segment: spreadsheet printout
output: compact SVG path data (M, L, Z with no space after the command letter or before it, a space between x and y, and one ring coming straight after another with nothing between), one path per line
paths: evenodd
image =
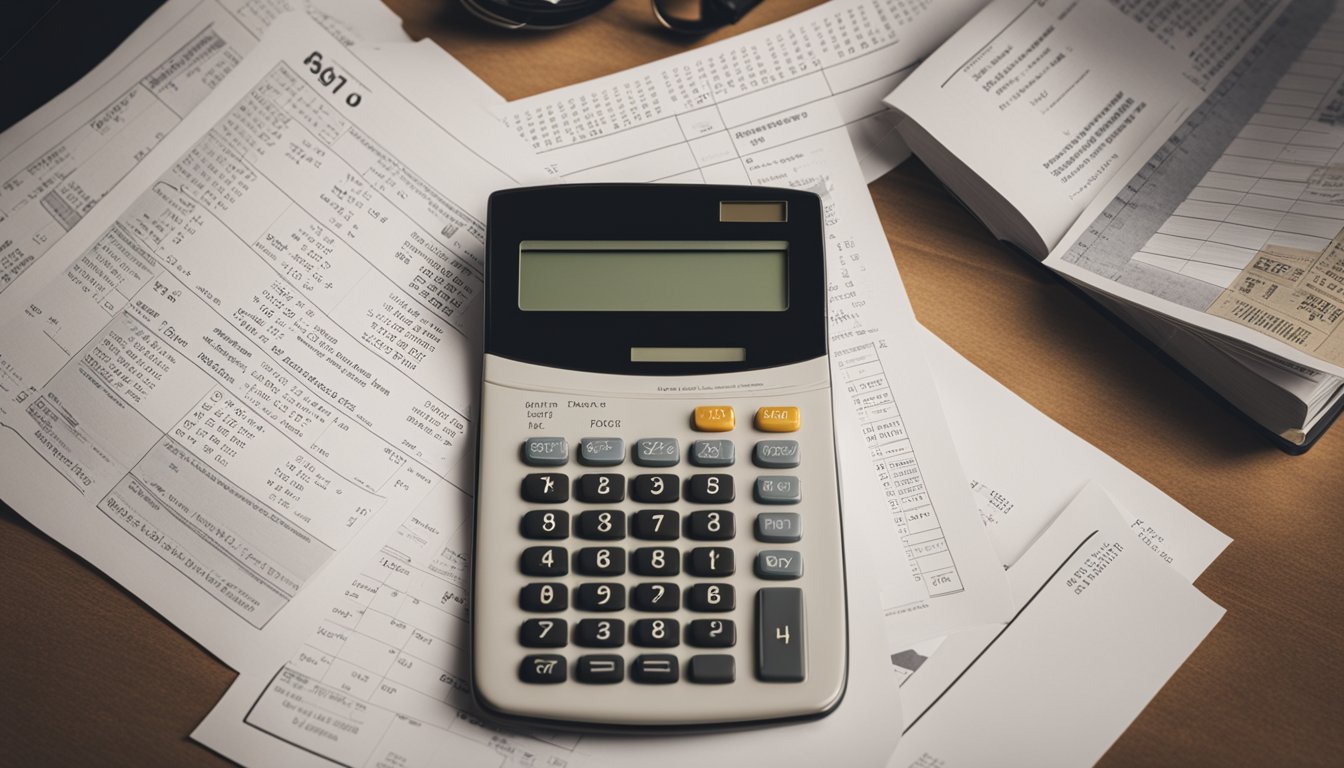
M482 136L494 137L503 154L522 155L492 116L463 104L436 124L307 17L291 15L119 186L48 253L43 268L60 269L0 334L0 473L7 503L34 524L99 567L236 670L266 653L265 638L285 635L285 611L319 572L360 567L365 557L423 496L439 485L470 486L470 427L476 386L486 198L516 179L478 154ZM362 529L372 527L370 550L346 554Z
M694 179L712 183L747 183L740 159L755 144L739 133L774 115L827 102L836 105L826 128L847 127L866 179L875 180L910 155L894 129L894 115L881 104L882 98L987 0L834 0L762 28L616 74L509 103L496 110L536 153L550 172L574 182L617 177L669 181Z
M302 8L343 44L381 40L408 40L396 15L381 4L351 0L170 0L87 76L34 113L0 135L0 296L5 296L16 279L58 241L141 160L244 58L274 19L293 8ZM23 298L8 295L6 309L22 304Z

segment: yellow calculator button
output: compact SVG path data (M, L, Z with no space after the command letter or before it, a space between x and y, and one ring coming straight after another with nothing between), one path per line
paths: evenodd
M733 430L735 426L735 415L732 406L697 406L694 411L694 427L697 431L712 432L724 432Z
M766 432L791 432L796 431L801 427L800 408L796 406L766 406L758 409L755 418L755 425L758 430Z

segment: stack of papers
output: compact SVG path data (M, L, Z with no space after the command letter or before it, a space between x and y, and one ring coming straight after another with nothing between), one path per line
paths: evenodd
M1097 760L1216 623L1223 612L1190 585L1229 540L1151 485L1015 397L917 325L865 183L905 158L880 99L983 3L835 0L787 20L646 66L509 104L432 42L410 43L382 6L327 0L302 6L171 0L101 67L0 139L0 494L26 519L92 562L241 674L193 737L243 764L507 765L723 764L978 765L990 760L1071 765ZM624 738L501 729L473 711L466 657L473 397L478 373L485 200L497 188L572 180L743 183L814 189L827 206L832 360L849 574L850 670L847 697L832 716L802 725L690 737ZM414 408L441 415L436 430L417 428ZM1086 689L1108 692L1085 712L1074 704Z

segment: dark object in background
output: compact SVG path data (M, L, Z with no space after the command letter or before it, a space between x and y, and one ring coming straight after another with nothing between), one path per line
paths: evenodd
M0 81L6 84L5 98L0 100L0 130L6 129L43 105L96 66L162 4L160 0L7 0L0 11Z
M512 29L551 29L571 24L606 7L612 0L480 0L462 0L464 6L477 16L495 25ZM660 25L669 30L690 35L703 35L737 21L764 0L700 0L700 17L692 19L684 18L675 10L682 4L668 0L652 0L652 10Z

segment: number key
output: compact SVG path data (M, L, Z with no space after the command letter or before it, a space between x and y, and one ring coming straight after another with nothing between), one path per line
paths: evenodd
M713 541L733 539L735 532L735 517L733 512L713 510L692 512L688 517L687 534L692 539Z
M687 558L687 572L693 576L712 577L722 577L732 575L734 571L734 549L727 547L697 547L690 552Z
M567 512L559 510L535 510L527 513L523 516L521 523L522 536L533 539L563 539L569 536L569 516Z
M586 647L620 647L624 642L625 626L623 621L618 619L584 619L579 621L575 628L574 639L575 644Z
M631 642L635 645L645 647L673 647L679 645L680 626L678 621L674 619L640 619L633 624L631 630Z
M567 475L548 473L535 473L526 475L523 479L521 491L524 501L539 503L563 503L569 499L569 479Z
M679 553L677 549L672 547L643 547L636 549L633 553L631 569L635 574L649 576L676 576L680 571Z
M645 475L637 475L632 482L631 495L634 501L641 503L671 503L679 500L679 477L674 474L649 474Z
M620 474L612 473L583 474L577 479L575 494L580 501L588 503L611 503L623 501L625 497L625 477Z
M626 534L626 521L624 512L613 510L588 510L579 514L577 521L577 535L583 538L595 540L618 540L624 538Z
M568 632L567 620L562 619L529 619L520 626L519 640L520 644L526 647L562 647L566 645Z
M680 589L678 585L673 583L647 583L637 585L633 591L632 602L636 610L655 612L676 611L680 606Z
M611 547L591 547L578 550L576 568L580 574L600 576L612 576L624 574L626 568L626 553L624 549Z
M694 646L715 648L735 646L736 641L735 625L733 621L724 619L698 619L690 622L688 629L687 643Z
M687 590L687 605L690 610L704 612L725 612L733 610L735 606L735 596L734 587L729 584L694 584Z
M687 483L686 495L689 500L696 503L714 504L731 502L735 499L733 480L733 476L725 474L699 474L691 476Z
M642 510L634 514L632 521L632 533L636 538L648 540L675 540L679 537L680 519L678 512L666 510Z
M520 567L523 574L531 576L562 576L568 574L568 552L564 547L552 546L537 546L524 549L520 559Z
M613 611L625 609L625 587L620 584L594 583L587 583L577 586L575 600L577 609L587 611Z
M535 583L524 586L520 591L520 606L523 610L531 612L556 612L565 610L568 606L568 590L564 584L542 583Z

